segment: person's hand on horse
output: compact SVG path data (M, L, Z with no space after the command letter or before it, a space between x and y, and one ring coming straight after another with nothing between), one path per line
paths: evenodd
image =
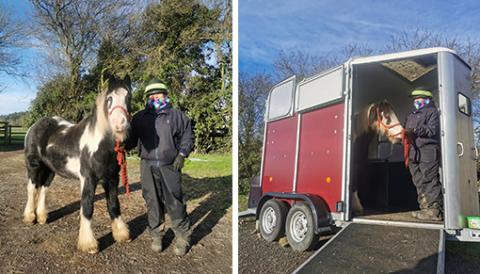
M414 134L414 129L412 128L406 128L405 131L405 135L407 138L411 138Z
M173 163L173 167L178 171L181 171L182 167L183 169L185 157L179 153L176 157Z

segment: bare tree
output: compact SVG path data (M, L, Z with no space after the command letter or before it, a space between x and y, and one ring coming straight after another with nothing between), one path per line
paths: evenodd
M0 72L10 75L20 76L24 75L19 72L18 68L21 62L20 56L18 54L15 50L23 46L24 44L24 37L25 39L24 29L19 22L13 22L9 17L8 13L0 5Z
M249 182L253 175L257 175L260 169L260 165L262 142L263 128L264 122L265 102L269 91L273 84L271 77L266 74L259 73L254 75L239 74L239 157L242 161L239 161L239 189L240 193L247 193L249 188Z
M71 98L79 94L78 86L81 74L87 69L86 66L93 57L102 37L111 37L116 33L122 35L122 28L118 28L121 24L122 20L126 16L125 12L129 6L129 1L81 0L76 1L58 0L31 0L34 10L36 21L36 36L41 43L40 45L44 50L48 65L52 65L56 68L58 72L62 72L70 77L71 87L66 95Z
M314 55L302 50L294 50L289 52L281 51L274 62L275 73L281 80L296 74L298 80L302 80L304 78L341 64L352 57L359 56L368 56L375 52L374 50L365 45L352 43L345 46L342 50L323 55Z

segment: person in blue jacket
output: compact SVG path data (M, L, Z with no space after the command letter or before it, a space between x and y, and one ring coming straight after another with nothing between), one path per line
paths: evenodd
M170 103L167 86L158 80L151 80L146 87L145 95L148 99L145 109L140 111L133 116L129 136L125 144L127 151L139 145L141 161L141 178L142 194L147 206L148 223L152 240L151 249L157 252L162 252L162 241L165 233L164 222L164 214L168 213L172 222L172 229L175 233L176 241L173 252L177 255L183 255L187 253L190 247L191 230L189 217L186 211L186 202L183 196L181 185L181 170L184 164L184 160L192 150L194 139L190 120L182 111L174 109Z
M414 107L412 111L407 117L405 125L405 132L407 137L410 138L411 144L409 152L409 170L411 174L413 182L417 190L420 211L414 212L413 215L417 219L438 221L442 220L443 204L442 187L439 176L440 157L439 138L440 131L439 114L433 100L432 92L424 88L417 88L411 93Z

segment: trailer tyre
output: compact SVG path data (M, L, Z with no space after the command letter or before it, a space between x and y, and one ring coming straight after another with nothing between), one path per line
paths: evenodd
M271 199L263 204L260 214L259 219L259 223L260 233L262 237L269 242L275 241L276 240L285 234L285 223L286 217L288 210L287 204L275 199Z
M287 216L286 225L286 233L288 240L289 245L291 246L293 250L300 251L305 251L310 249L316 244L318 240L318 236L315 232L314 222L314 218L312 212L308 206L304 203L300 203L294 205L289 211Z

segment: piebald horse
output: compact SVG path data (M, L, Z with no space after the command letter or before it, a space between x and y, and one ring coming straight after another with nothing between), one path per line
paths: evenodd
M404 129L400 123L393 109L393 106L386 100L383 101L370 104L361 110L356 116L353 133L354 146L353 167L353 178L351 186L352 198L352 206L353 212L357 215L363 214L363 208L358 195L358 191L359 179L364 178L366 167L361 165L366 164L366 160L368 153L369 144L375 135L385 135L392 144L401 142L404 138Z
M78 249L85 252L94 253L98 252L98 244L91 227L95 192L97 183L101 182L105 192L109 214L112 221L112 232L114 239L118 242L125 242L130 240L129 229L121 217L118 195L119 173L119 168L114 150L115 143L124 141L128 132L129 122L129 113L131 90L130 79L127 75L124 79L109 78L108 87L98 95L92 113L77 124L73 124L59 117L46 117L39 120L30 127L25 138L25 157L28 179L27 189L28 195L27 203L24 212L24 223L31 224L36 221L40 224L46 224L48 213L46 203L46 194L55 174L65 178L79 179L81 196L80 221L78 244Z

